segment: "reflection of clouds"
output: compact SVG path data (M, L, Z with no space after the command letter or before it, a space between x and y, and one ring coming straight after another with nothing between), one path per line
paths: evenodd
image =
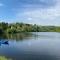
M28 46L31 46L33 44L30 42L28 42Z

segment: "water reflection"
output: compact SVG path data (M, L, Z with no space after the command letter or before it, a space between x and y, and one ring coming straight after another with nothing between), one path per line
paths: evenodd
M39 33L27 33L13 34L6 34L0 35L1 42L2 41L6 41L7 39L8 44L7 42L7 46L6 47L6 43L1 44L3 43L1 43L0 54L1 55L11 58L13 58L13 60L60 60L60 33L53 33L49 32L51 33L47 32L39 32L41 33L37 32Z
M15 40L19 40L28 39L33 36L32 35L31 33L18 33L16 34L4 34L0 35L0 39L7 39L10 40L8 39Z

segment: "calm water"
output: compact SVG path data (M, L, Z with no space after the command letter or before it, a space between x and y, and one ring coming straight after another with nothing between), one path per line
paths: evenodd
M5 56L13 59L14 60L60 60L60 33L54 32L35 32L37 33L33 32L31 33L27 33L13 34L0 35L0 41L1 41L5 42L3 41L8 41L8 44L3 44L0 42L0 54L1 56Z

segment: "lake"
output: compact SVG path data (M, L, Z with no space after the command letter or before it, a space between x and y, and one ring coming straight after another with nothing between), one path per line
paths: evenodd
M2 42L7 41L8 41L8 44L6 44L0 43L0 56L5 56L13 59L14 60L60 60L60 33L56 32L33 32L29 33L25 33L13 34L6 34L0 35L0 41L4 41Z

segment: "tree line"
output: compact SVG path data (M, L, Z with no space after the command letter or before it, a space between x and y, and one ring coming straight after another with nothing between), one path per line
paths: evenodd
M60 26L44 26L33 24L35 25L31 24L21 23L9 23L1 22L0 25L0 34L3 33L14 33L27 32L60 32Z

